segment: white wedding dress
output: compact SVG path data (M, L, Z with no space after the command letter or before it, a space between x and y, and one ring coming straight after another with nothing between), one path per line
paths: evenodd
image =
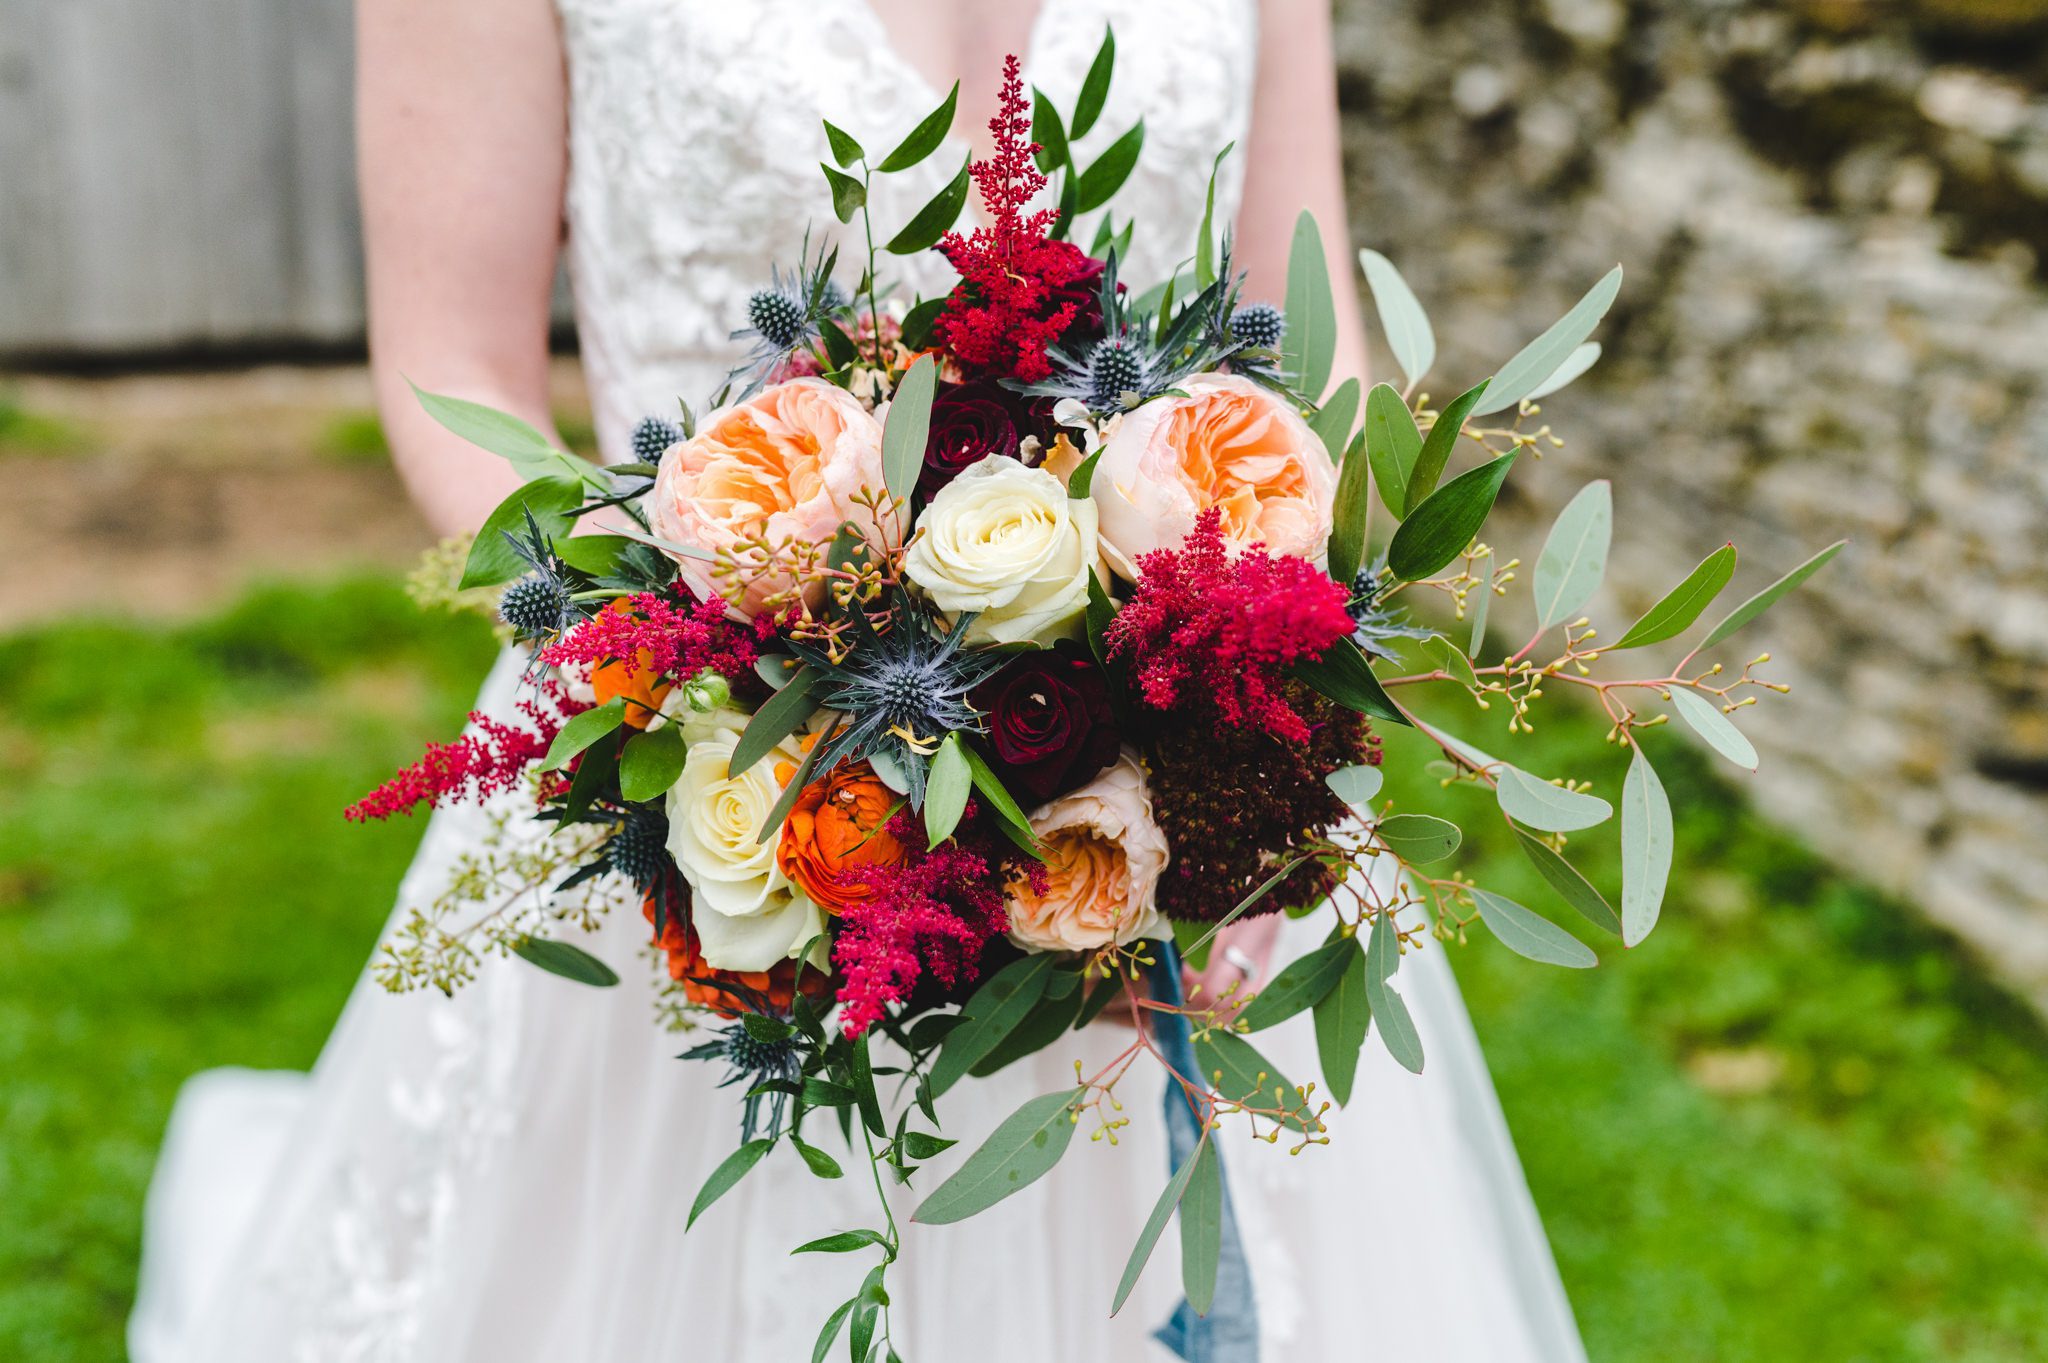
M129 1330L134 1363L799 1363L829 1312L857 1288L867 1258L788 1254L806 1238L874 1222L873 1187L859 1175L822 1183L780 1149L685 1235L688 1202L737 1141L736 1091L714 1089L720 1067L675 1060L681 1042L655 1028L645 922L629 912L587 941L627 982L597 991L499 960L453 999L359 985L312 1076L222 1070L194 1078L178 1102L149 1199L140 1297ZM570 244L586 365L603 445L616 458L635 419L706 398L735 354L727 335L772 261L793 262L807 223L833 227L820 171L822 114L881 149L938 102L860 0L558 0L571 82ZM1432 945L1399 972L1429 1057L1421 1078L1399 1070L1374 1038L1331 1144L1293 1156L1228 1128L1223 1148L1256 1289L1265 1360L1576 1363L1584 1353L1443 951ZM1121 1144L1081 1141L1039 1185L960 1226L911 1228L894 1284L896 1345L909 1363L1127 1363L1165 1355L1149 1336L1178 1301L1177 1244L1168 1233L1130 1305L1113 1321L1107 1311L1127 1253L1167 1175L1158 1073L1141 1067L1129 1082ZM1116 208L1140 221L1125 277L1164 277L1191 243L1213 153L1248 131L1256 23L1255 0L1047 0L1026 59L1027 78L1069 108L1106 20L1114 20L1119 59L1106 115L1077 150L1084 160L1143 113L1145 154ZM1103 1027L950 1093L941 1114L961 1156L1027 1097L1071 1084L1074 1063L1120 1043ZM437 813L400 896L419 904L483 830L476 810ZM880 182L879 220L900 223L959 168L963 142L910 173ZM1261 1037L1270 1058L1299 1080L1318 1072L1306 1015ZM507 658L484 686L482 706L508 709L518 666ZM1289 926L1282 956L1299 954L1327 932L1319 916ZM1233 157L1217 185L1219 217L1235 208L1242 180Z

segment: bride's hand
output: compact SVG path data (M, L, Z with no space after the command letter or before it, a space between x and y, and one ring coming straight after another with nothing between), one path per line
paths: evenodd
M1241 1005L1245 997L1266 982L1282 922L1282 914L1269 913L1237 921L1223 929L1212 943L1204 970L1184 970L1183 983L1190 1006L1198 1008L1214 1008L1233 985L1239 986L1229 1001L1233 1007Z

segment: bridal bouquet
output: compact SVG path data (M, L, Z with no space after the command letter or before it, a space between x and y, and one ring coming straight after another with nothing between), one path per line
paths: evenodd
M1589 336L1618 292L1619 268L1494 374L1437 406L1420 391L1436 347L1421 305L1385 258L1361 258L1405 386L1329 385L1336 317L1315 222L1299 219L1283 307L1243 299L1228 240L1206 216L1180 271L1136 289L1118 272L1136 225L1103 212L1142 151L1142 124L1082 168L1068 147L1101 113L1114 51L1106 41L1072 111L1026 97L1011 60L991 159L973 164L877 250L869 187L933 154L952 126L956 94L880 159L827 123L835 214L868 244L852 291L837 283L838 251L809 249L750 299L746 359L704 413L645 420L628 463L593 467L514 418L445 396L420 395L441 423L509 460L527 480L475 537L460 586L496 590L503 623L531 655L518 717L484 715L350 811L375 818L427 804L480 801L502 833L388 942L379 968L390 987L459 987L493 950L594 986L619 977L572 940L610 910L642 911L666 966L665 1006L735 1087L742 1143L696 1196L692 1221L779 1145L825 1178L843 1174L819 1127L901 1182L943 1149L938 1102L951 1086L1052 1046L1117 1005L1129 1043L1100 1071L1027 1102L915 1210L925 1223L966 1218L1047 1174L1080 1128L1115 1139L1118 1081L1148 1058L1167 1066L1177 1164L1114 1297L1119 1306L1177 1208L1189 1311L1210 1311L1229 1225L1213 1131L1234 1120L1299 1147L1321 1141L1330 1102L1345 1102L1369 1031L1411 1071L1425 1060L1395 981L1403 953L1481 924L1513 952L1558 966L1596 963L1577 933L1451 869L1462 832L1441 813L1382 804L1378 726L1415 725L1441 748L1446 780L1486 788L1560 904L1631 946L1656 922L1672 853L1671 812L1640 735L1672 714L1730 760L1753 767L1755 752L1727 717L1772 683L1703 659L1833 554L1828 548L1722 618L1672 667L1609 678L1604 663L1688 632L1732 577L1728 546L1611 638L1580 614L1602 581L1612 522L1608 485L1595 481L1567 505L1536 558L1518 646L1488 643L1517 570L1481 538L1503 480L1552 438L1536 404L1598 358ZM1423 716L1422 695L1506 708L1519 732L1540 696L1564 688L1587 692L1634 755L1618 797L1624 872L1617 908L1566 859L1565 838L1613 818L1611 798L1479 750ZM1329 938L1250 995L1183 999L1178 968L1234 918L1335 906ZM886 1347L886 1273L900 1242L885 1200L878 1221L802 1248L876 1255L866 1283L828 1322L819 1355L845 1327L856 1361ZM1312 1012L1322 1084L1285 1077L1257 1049L1261 1029ZM959 280L940 297L892 298L888 259L937 251ZM954 232L972 182L987 224ZM1085 252L1070 235L1091 214L1099 224Z

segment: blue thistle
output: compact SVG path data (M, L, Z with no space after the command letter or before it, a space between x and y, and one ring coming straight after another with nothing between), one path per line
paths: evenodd
M968 694L1002 667L1008 657L998 650L964 651L965 634L973 616L963 616L944 634L920 608L904 600L894 627L885 634L875 632L861 611L852 613L859 633L852 648L835 663L825 649L810 641L792 640L790 648L824 677L814 694L822 708L844 714L845 726L818 750L811 767L821 775L841 763L880 753L904 772L911 790L906 794L912 809L922 808L927 763L938 742L954 731L981 732L981 717L968 700Z
M733 340L753 339L755 343L741 364L728 375L727 384L744 377L747 381L735 400L743 399L759 389L770 375L794 353L819 341L823 322L844 305L844 296L830 277L837 261L837 249L812 257L806 236L796 269L786 273L772 265L770 287L755 292L748 301L748 327L730 333Z
M684 439L684 433L678 425L663 418L651 416L642 419L634 428L631 437L631 449L636 462L656 464L668 448Z
M574 587L567 578L568 567L554 551L552 540L541 530L530 509L524 511L525 532L502 531L513 553L532 570L510 586L500 600L500 614L521 638L541 638L562 632L586 617L584 608L574 601Z
M1280 309L1269 303L1252 303L1237 308L1230 316L1229 325L1232 334L1251 348L1277 351L1285 335L1286 318Z
M1348 611L1355 624L1354 639L1362 650L1368 654L1391 659L1393 655L1387 641L1396 638L1423 639L1431 637L1436 631L1410 623L1405 611L1384 604L1379 597L1389 577L1382 563L1360 571L1352 583Z
M679 1058L726 1063L729 1072L717 1087L745 1084L748 1093L742 1104L741 1128L743 1141L752 1141L762 1124L762 1108L768 1107L765 1135L772 1140L780 1134L787 1102L786 1094L756 1092L765 1083L799 1081L802 1071L801 1036L790 1022L764 1007L743 1013L737 1021L714 1030L714 1039L683 1053Z

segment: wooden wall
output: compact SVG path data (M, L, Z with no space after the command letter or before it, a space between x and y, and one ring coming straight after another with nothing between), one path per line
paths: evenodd
M352 158L350 0L0 0L0 356L125 354L348 343L362 333L361 271Z

